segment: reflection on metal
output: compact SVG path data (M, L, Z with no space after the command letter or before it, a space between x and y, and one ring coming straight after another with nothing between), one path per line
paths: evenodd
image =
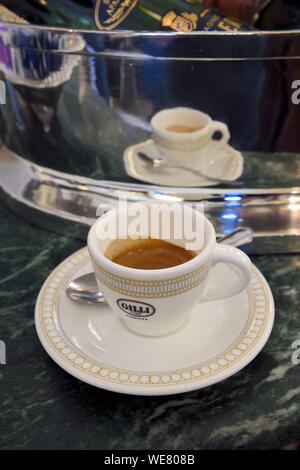
M69 79L75 66L77 66L80 60L78 56L73 54L81 51L85 46L84 41L80 35L72 34L66 34L54 35L51 33L36 34L31 37L27 27L18 33L23 44L23 47L13 47L15 32L11 24L0 24L0 70L6 79L15 84L22 85L38 89L56 87L63 83ZM30 51L31 47L37 50L41 49L41 41L45 41L46 44L51 45L51 50L61 48L68 53L54 57L50 60L37 60L38 56ZM30 49L28 46L28 39L30 39Z
M292 103L292 85L300 64L300 32L294 31L270 33L266 32L234 33L201 32L189 34L84 31L0 23L0 77L6 84L7 104L0 107L0 135L5 145L11 150L33 162L57 170L89 177L130 182L122 157L127 148L146 141L151 135L150 119L160 110L185 106L202 111L213 119L227 124L231 134L230 145L244 155L255 152L256 158L245 165L243 174L239 179L245 186L254 188L279 186L278 180L285 179L281 186L299 185L300 134L298 130L300 107Z
M256 232L255 252L266 250L265 237L271 237L274 251L297 250L298 238L291 246L285 239L300 236L300 135L299 131L300 107L292 102L292 83L300 74L300 31L223 33L201 32L188 34L83 31L0 23L0 78L6 85L6 104L0 106L0 134L3 145L0 155L0 186L11 207L42 224L56 230L78 223L75 235L83 238L87 227L94 219L98 204L116 201L119 196L128 196L131 200L204 201L209 215L219 233L225 233L240 225L251 226ZM196 109L227 125L231 134L230 145L243 153L243 173L235 177L240 186L221 185L201 187L168 187L166 183L139 184L127 174L122 157L125 150L151 138L150 120L159 110L184 106Z
M204 202L206 215L211 219L218 233L225 233L239 226L251 226L255 232L255 241L249 252L287 252L300 250L300 188L291 189L288 193L285 189L261 190L243 190L243 196L236 190L228 194L227 190L180 188L163 188L151 186L93 180L58 172L32 164L8 151L3 146L0 153L1 168L0 177L0 187L5 198L11 207L26 218L62 233L76 221L78 228L69 232L80 238L85 238L88 228L95 220L97 208L100 204L115 204L121 196L131 201L142 200L189 203ZM267 244L265 237L272 237Z

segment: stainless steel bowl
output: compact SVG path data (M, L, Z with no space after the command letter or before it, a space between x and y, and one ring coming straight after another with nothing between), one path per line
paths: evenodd
M95 218L97 206L103 202L113 202L121 195L134 200L151 199L186 201L206 201L207 212L220 234L241 225L249 225L254 228L257 237L299 236L300 180L300 109L292 100L294 81L300 79L300 31L281 32L204 33L136 33L128 31L103 32L71 30L2 23L0 27L0 78L5 84L6 104L0 105L0 133L2 144L0 155L0 187L10 206L27 217L58 230L68 221L83 224L76 232L81 237ZM225 122L230 129L232 146L243 153L244 169L239 179L241 186L187 187L169 187L142 183L130 177L124 168L123 153L127 148L151 137L150 119L159 110L179 106L187 106L206 112L214 119ZM285 237L284 243L275 242L276 250L291 251ZM297 249L293 238L293 250Z

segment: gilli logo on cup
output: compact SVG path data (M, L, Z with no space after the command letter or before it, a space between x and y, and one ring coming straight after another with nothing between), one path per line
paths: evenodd
M144 319L154 314L155 312L155 307L152 305L148 304L144 302L140 302L128 299L118 299L117 303L120 308L126 313L131 316L133 316L137 318Z

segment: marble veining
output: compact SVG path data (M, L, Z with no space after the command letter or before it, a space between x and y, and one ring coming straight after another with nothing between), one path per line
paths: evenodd
M300 338L300 255L253 256L253 261L269 281L274 294L276 309L275 325L268 343L256 359L245 369L229 379L206 389L176 396L154 397L131 397L94 388L75 379L59 368L47 355L40 344L34 328L34 309L36 297L43 282L55 266L84 244L67 235L61 236L33 226L12 214L5 207L0 206L0 337L7 344L7 364L0 367L0 449L141 449L271 449L280 447L300 439L300 365L296 366L291 361L293 341Z

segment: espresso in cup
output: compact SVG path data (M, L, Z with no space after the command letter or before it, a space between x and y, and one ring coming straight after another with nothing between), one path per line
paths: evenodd
M199 131L203 126L193 127L188 125L178 124L172 124L168 126L167 125L166 129L168 132L181 133L191 133Z
M117 264L131 268L146 270L155 270L168 268L183 264L192 259L196 256L196 253L194 252L160 239L154 239L150 238L144 239L118 239L113 241L109 246L105 254L106 257Z

